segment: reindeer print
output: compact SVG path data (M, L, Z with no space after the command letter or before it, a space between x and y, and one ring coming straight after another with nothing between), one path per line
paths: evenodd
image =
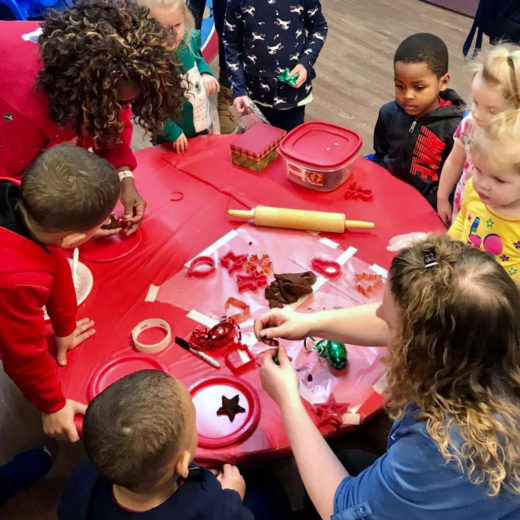
M296 13L300 15L302 14L303 10L303 6L300 5L298 6L291 5L290 8L290 12L292 13Z
M280 51L280 50L284 48L284 47L280 41L277 45L273 46L267 46L268 52L271 55L273 55Z
M235 31L237 25L229 23L227 20L224 21L226 29L230 31Z
M254 32L252 32L253 41L259 40L264 41L266 36L265 34L261 34Z
M284 30L288 30L290 26L291 22L289 21L285 21L279 18L278 17L274 23L274 24L279 26L280 27Z
M247 8L245 8L243 9L243 13L247 14L251 16L254 16L255 11L256 11L255 7L251 6Z

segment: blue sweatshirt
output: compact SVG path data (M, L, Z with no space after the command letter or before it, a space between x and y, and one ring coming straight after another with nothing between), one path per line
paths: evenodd
M313 68L326 37L328 28L327 23L322 13L319 0L228 0L227 4L223 37L226 57L226 64L234 97L248 95L253 101L278 109L294 108L311 93L311 82L315 75ZM296 89L288 84L280 81L276 78L285 68L292 69L298 64L302 64L307 70L307 80L300 88Z

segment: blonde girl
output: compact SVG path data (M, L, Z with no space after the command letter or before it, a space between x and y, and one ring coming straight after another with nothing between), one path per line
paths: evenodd
M472 160L469 149L471 142L486 126L494 115L510 109L520 109L520 51L518 47L510 49L504 46L500 46L493 49L478 62L474 66L471 89L472 93L472 100L471 111L461 122L454 135L454 145L443 167L439 183L437 198L437 212L444 223L449 226L459 213L466 182L471 176L471 168ZM456 184L453 209L449 201L449 196Z
M472 164L469 172L471 176L466 185L460 212L448 232L451 237L492 254L514 280L520 281L520 110L504 112L495 116L485 129L470 144Z
M157 139L157 143L171 141L174 151L181 153L188 149L188 138L194 137L209 130L212 123L208 98L219 89L218 81L214 78L208 65L202 57L200 48L201 44L200 32L194 29L194 18L186 4L185 0L138 0L138 3L149 8L149 16L155 18L163 27L171 29L174 33L175 41L177 45L176 58L179 63L182 83L185 89L185 101L180 116L172 114L170 119L165 123L161 136Z
M301 399L298 388L298 376L284 350L280 348L278 365L273 362L273 348L264 354L260 373L263 387L279 406L294 457L307 491L322 519L395 520L412 519L431 520L520 519L520 295L517 286L491 256L446 237L430 237L393 258L382 304L307 314L273 309L255 321L255 334L266 343L277 337L294 340L314 335L351 344L388 345L387 368L387 393L391 414L396 419L390 433L387 452L356 476L335 455L316 427Z

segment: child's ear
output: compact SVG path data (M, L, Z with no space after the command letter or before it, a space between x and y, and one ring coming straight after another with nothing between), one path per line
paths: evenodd
M444 74L446 75L441 76L439 80L440 84L440 91L443 91L447 89L451 78L449 73Z
M189 473L189 465L192 459L192 454L188 450L184 450L179 456L175 465L175 473L183 477L183 478L187 478Z
M87 237L86 233L78 232L71 232L61 238L60 242L59 247L66 248L73 248L82 243Z

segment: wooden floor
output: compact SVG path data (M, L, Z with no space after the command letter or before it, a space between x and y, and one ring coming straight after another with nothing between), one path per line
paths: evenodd
M350 128L360 133L364 142L363 153L372 152L372 131L380 106L393 98L393 78L392 59L396 47L403 38L416 32L433 32L444 39L450 50L452 85L464 99L468 100L467 67L462 58L461 47L472 22L469 18L414 0L322 0L324 12L329 24L329 35L316 67L317 77L314 83L314 101L307 110L308 118L330 121ZM0 510L0 520L48 520L56 518L56 506L68 474L83 453L81 445L60 444L56 463L48 477L29 491L15 498ZM18 390L4 374L0 372L0 464L6 462L20 450L41 445L45 440L41 432L39 414L23 398ZM383 421L377 421L369 436L374 449L379 449L382 443L380 437L387 435Z

